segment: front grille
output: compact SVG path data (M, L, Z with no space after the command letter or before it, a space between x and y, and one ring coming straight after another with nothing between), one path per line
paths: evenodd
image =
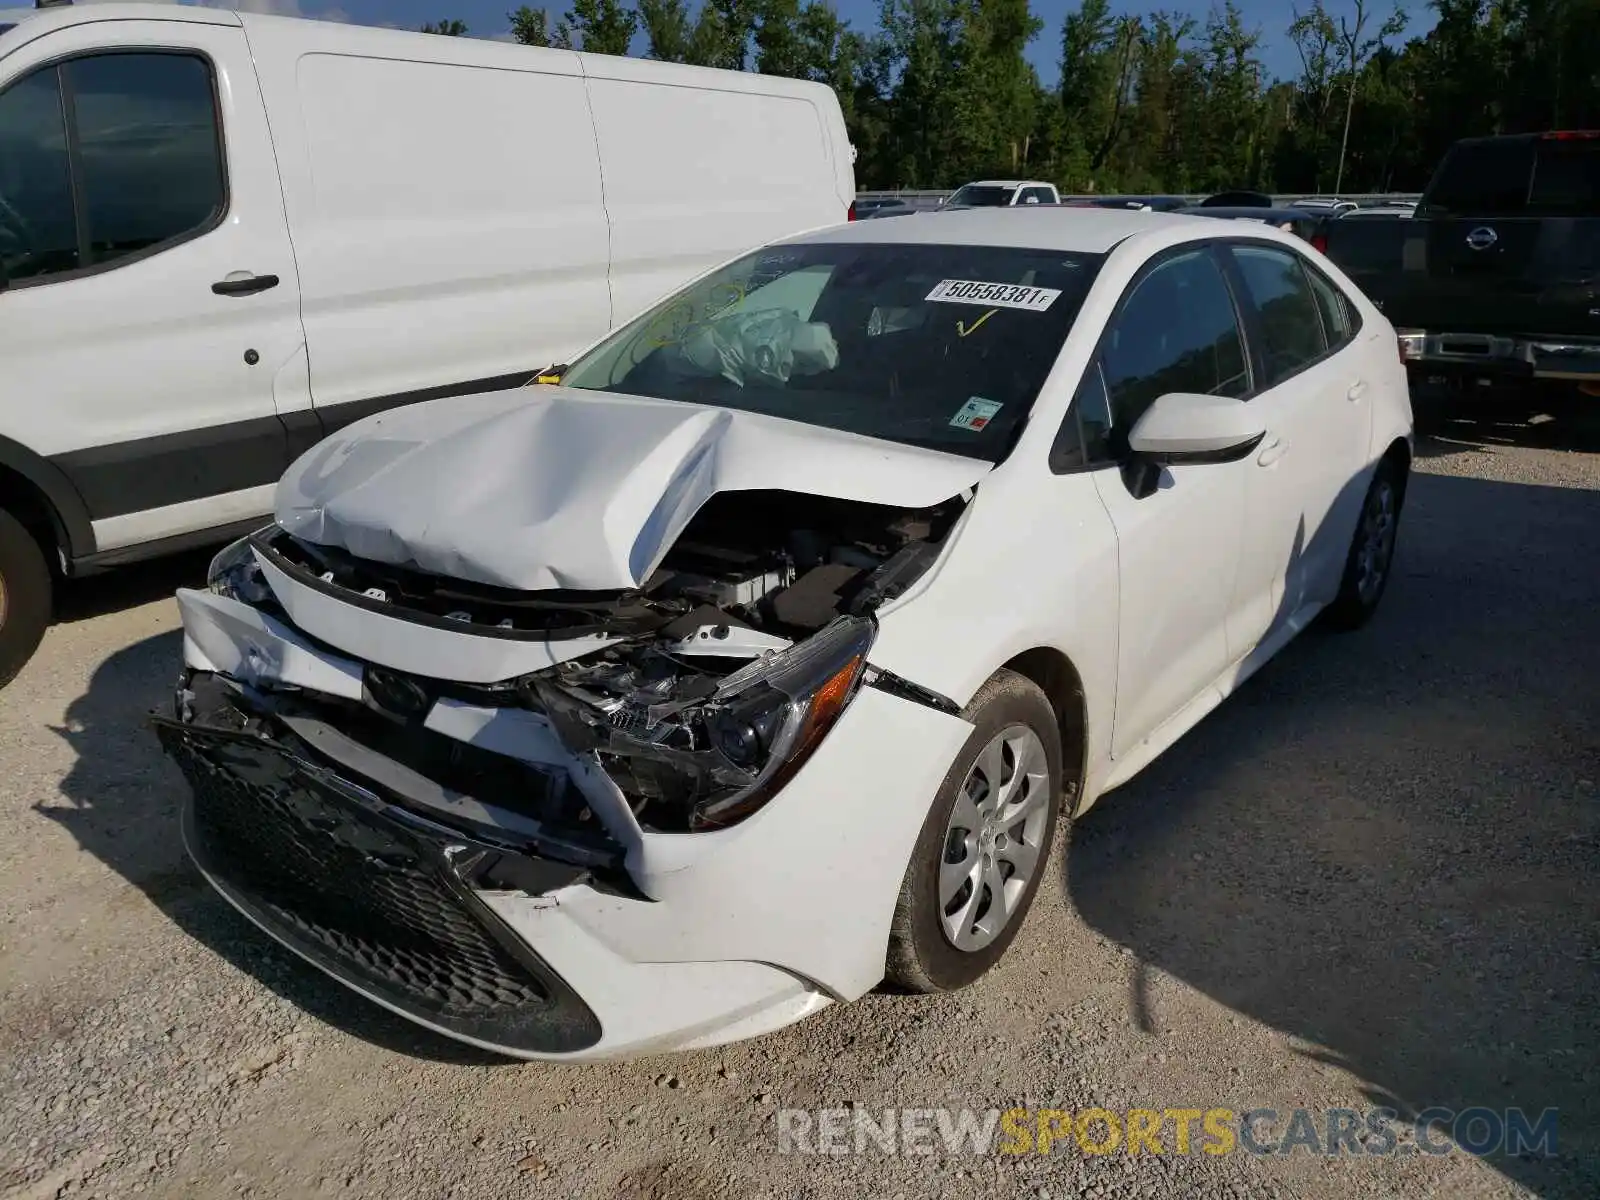
M327 774L294 759L269 741L164 722L157 724L163 744L182 769L194 794L185 826L191 852L220 888L275 935L338 977L423 1021L464 1037L515 1050L555 1052L578 1050L598 1040L599 1026L592 1014L561 980L530 954L512 954L446 880L439 848L427 837L373 811Z

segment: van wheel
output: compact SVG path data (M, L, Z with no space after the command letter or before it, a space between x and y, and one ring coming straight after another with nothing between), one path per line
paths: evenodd
M52 583L50 571L42 550L28 530L9 513L0 510L0 688L9 683L28 661L36 649L49 622L52 602Z
M981 687L964 714L976 727L944 779L919 836L897 901L885 971L890 983L916 993L959 989L977 980L999 960L1021 927L1046 869L1061 800L1062 750L1057 716L1043 691L1024 676L1002 669Z

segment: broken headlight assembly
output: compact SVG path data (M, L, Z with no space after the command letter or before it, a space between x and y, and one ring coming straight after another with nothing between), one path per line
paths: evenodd
M720 679L688 669L664 675L627 663L542 674L529 679L537 701L570 749L593 752L610 777L635 806L641 820L654 826L706 830L734 825L764 806L804 764L859 688L877 626L870 618L842 617L799 645L754 660Z
M227 545L212 558L207 574L207 588L214 594L239 601L248 605L257 606L271 599L272 593L265 579L248 536Z

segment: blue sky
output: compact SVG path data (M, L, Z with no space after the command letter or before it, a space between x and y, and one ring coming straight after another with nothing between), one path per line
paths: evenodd
M362 23L414 28L425 22L454 17L464 21L473 36L493 36L507 31L506 12L518 5L510 0L207 0L216 6L282 13L288 15L330 16ZM1236 0L1247 22L1263 30L1263 57L1270 73L1288 77L1298 73L1297 57L1284 32L1292 17L1292 0ZM1047 83L1057 78L1060 28L1063 16L1075 0L1032 0L1035 13L1044 21L1045 30L1029 49L1029 57ZM1153 8L1191 14L1202 21L1212 6L1211 0L1149 0L1145 4L1113 0L1113 10L1145 12ZM840 13L858 28L869 30L876 26L877 0L834 0ZM1414 36L1432 25L1434 15L1423 0L1407 0L1405 6L1411 20L1406 36ZM566 8L569 0L545 0L554 17ZM1349 11L1349 0L1325 0L1334 13ZM1388 6L1381 1L1377 6L1385 14Z

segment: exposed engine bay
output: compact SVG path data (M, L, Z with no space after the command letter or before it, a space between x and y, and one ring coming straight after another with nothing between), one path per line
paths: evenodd
M756 810L793 774L870 672L865 659L876 631L873 612L908 589L931 565L968 499L959 495L927 509L908 509L779 491L718 492L696 513L642 587L624 592L513 591L373 562L295 538L273 526L249 542L264 560L348 604L390 616L486 637L549 642L560 662L546 669L484 686L396 677L396 672L368 667L363 704L401 723L408 719L395 696L407 686L481 705L523 708L542 715L568 752L595 760L624 796L641 828L673 832L727 826ZM248 553L225 585L231 595L266 611L282 611Z

